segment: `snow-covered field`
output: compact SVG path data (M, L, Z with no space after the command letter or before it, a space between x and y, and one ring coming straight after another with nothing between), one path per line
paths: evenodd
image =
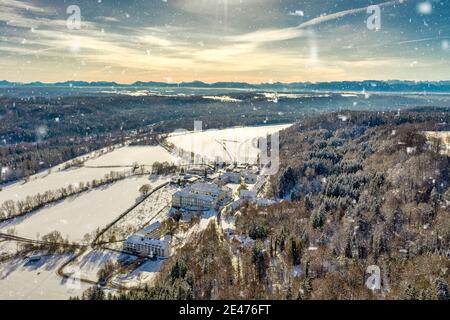
M185 232L178 232L174 235L172 245L172 250L174 251L182 247L194 239L196 235L207 229L210 223L216 222L216 213L214 210L210 210L203 213L199 222Z
M242 102L242 100L234 98L227 96L203 96L203 99L214 100L214 101L229 102Z
M155 162L175 162L176 159L166 150L160 146L125 146L127 147L119 148L103 156L90 160L85 163L86 166L131 166L135 163L151 166Z
M20 243L15 241L0 241L0 255L1 257L3 253L4 254L10 255L16 253L20 248Z
M178 148L188 152L193 152L211 161L220 159L226 162L232 162L236 161L240 163L256 163L258 154L258 138L264 137L268 135L283 130L291 125L272 125L274 126L241 127L219 130L209 130L196 132L192 132L184 134L173 134L167 139Z
M102 269L108 261L109 262L115 263L119 261L124 261L131 262L137 259L135 256L127 255L125 254L107 250L89 250L82 255L74 262L65 268L65 271L73 270L79 278L87 279L93 281L98 281L98 271Z
M89 287L78 281L71 279L65 280L59 277L56 272L59 267L70 258L70 254L61 255L43 256L41 260L34 263L27 262L27 260L21 257L0 264L0 300L12 300L25 299L34 300L67 299L72 296L78 296Z
M69 241L80 241L86 233L91 233L97 229L105 226L134 204L140 195L139 188L145 184L150 184L155 187L167 181L165 180L150 181L148 177L132 177L101 188L96 189L67 199L54 205L51 205L28 215L0 224L0 231L4 232L9 228L14 227L18 236L34 239L39 235L44 235L55 230L59 231L63 237L67 237Z
M128 168L81 168L68 169L64 171L56 171L49 174L40 174L32 177L29 182L25 183L19 182L5 187L0 193L0 204L8 200L13 200L15 201L24 199L28 196L33 196L39 193L43 193L50 190L55 190L82 182L84 183L92 181L94 179L99 179L104 177L108 173L112 171L124 171Z
M114 284L123 286L129 288L135 287L146 284L150 285L153 280L154 280L160 269L165 260L159 259L155 261L149 260L130 273L129 274L116 277L113 281Z
M115 225L120 228L126 228L131 225L135 230L139 230L148 225L157 221L162 221L168 218L168 215L171 204L172 194L176 192L175 188L169 185L155 192L120 221Z

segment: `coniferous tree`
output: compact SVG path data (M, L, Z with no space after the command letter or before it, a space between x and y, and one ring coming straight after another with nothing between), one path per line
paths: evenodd
M440 278L436 278L438 279L435 279L434 283L436 294L437 301L438 300L450 300L450 292L449 287L447 283L444 279Z

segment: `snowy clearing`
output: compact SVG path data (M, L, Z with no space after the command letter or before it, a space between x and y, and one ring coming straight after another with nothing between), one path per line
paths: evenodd
M166 260L159 259L154 261L153 260L149 260L145 262L140 266L136 269L130 273L126 275L118 276L112 281L114 284L129 288L140 286L145 284L150 285L158 274L161 267Z
M234 98L227 96L204 96L201 98L205 99L217 101L224 102L242 102L242 100Z
M167 181L163 180L150 181L148 177L132 177L107 186L83 193L42 209L30 214L0 224L0 231L4 232L9 228L14 227L18 236L34 239L39 235L41 236L56 230L60 232L64 238L67 237L69 241L80 241L86 233L91 233L97 229L105 226L116 218L135 203L140 196L139 188L145 184L151 184L153 188Z
M157 221L162 221L168 218L169 211L171 204L172 194L176 192L177 189L169 185L155 192L133 210L123 219L117 223L116 227L125 228L130 226L137 230L141 229L147 225ZM168 210L162 210L166 208Z
M41 260L33 263L28 262L25 258L17 258L0 264L0 299L5 300L16 300L21 299L38 300L61 299L67 299L72 296L78 296L89 287L89 286L72 279L62 279L56 273L58 268L71 257L71 254L42 256Z
M66 269L67 271L72 270L78 274L79 278L87 279L93 281L98 281L98 271L100 270L109 262L115 263L119 261L125 262L131 262L136 260L137 258L134 256L107 250L90 250L81 255L76 261L71 264Z
M176 251L177 249L181 248L194 239L199 234L203 231L207 229L210 224L215 222L217 213L213 210L211 210L203 213L199 222L184 232L178 232L174 235L172 245L172 252Z
M20 248L21 243L16 241L3 240L1 241L0 242L0 257L4 254L8 255L15 254Z
M268 135L286 129L292 125L286 125L261 126L255 127L242 127L219 130L210 130L195 132L191 132L183 134L174 134L168 137L168 141L173 144L178 148L188 152L193 152L201 156L210 161L221 159L226 162L232 162L236 161L240 163L256 163L259 150L257 146L258 138L264 137Z
M98 158L90 160L85 163L86 166L131 166L135 163L150 166L155 162L169 162L174 163L176 160L169 152L160 146L129 146L116 149L112 152Z
M55 172L48 174L39 174L31 178L30 181L24 184L20 182L5 187L0 193L0 204L8 200L13 200L15 201L24 199L28 196L33 196L39 193L43 193L50 190L54 191L58 189L83 182L84 183L92 181L94 179L101 179L108 173L112 171L126 171L128 168L82 168L84 167Z

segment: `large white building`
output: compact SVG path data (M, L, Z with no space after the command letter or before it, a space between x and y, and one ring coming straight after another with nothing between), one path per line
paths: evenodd
M220 187L215 184L211 183L196 183L182 191L176 192L172 197L172 206L175 208L181 208L191 210L208 210L212 209L219 204L223 202L227 199L231 199L232 195L231 189L224 187Z
M179 191L172 195L172 206L175 208L187 208L195 210L208 210L215 206L215 202L213 197L194 193L187 191Z
M161 226L160 222L157 222L145 228L136 234L131 236L125 241L123 246L124 250L145 257L166 257L170 256L170 251L171 236L166 236L161 240L160 228Z

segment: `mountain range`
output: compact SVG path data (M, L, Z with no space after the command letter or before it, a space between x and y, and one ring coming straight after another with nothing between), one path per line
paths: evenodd
M126 88L224 88L254 90L307 90L330 91L362 91L403 92L450 92L450 81L422 81L418 82L414 81L393 80L385 81L373 80L353 81L317 82L318 83L306 82L284 83L279 82L271 83L252 84L243 82L226 82L206 83L201 81L185 82L178 83L156 82L152 81L148 82L138 81L131 84L122 84L114 82L100 81L96 82L76 81L70 81L50 83L36 82L25 83L11 82L4 80L0 82L0 87L103 87Z

